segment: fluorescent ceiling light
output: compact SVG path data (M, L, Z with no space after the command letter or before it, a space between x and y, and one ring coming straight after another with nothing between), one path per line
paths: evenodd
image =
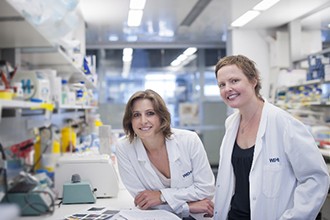
M248 11L231 23L231 26L235 27L239 27L243 26L249 22L260 14L260 11L248 10L250 11Z
M130 35L126 37L126 40L130 42L134 42L138 40L138 36L134 35Z
M268 9L274 5L281 0L264 0L262 1L256 5L253 9L259 11L264 11Z
M197 48L193 47L189 47L191 48L187 48L183 53L184 54L187 56L189 56L193 54L197 51Z
M133 49L131 48L124 48L123 51L123 55L132 55L133 53Z
M140 10L144 9L146 1L147 0L130 0L130 9Z
M182 64L186 61L188 60L190 62L189 58L193 56L192 55L197 51L197 48L193 47L189 47L191 48L188 48L174 60L172 61L170 65L173 66L178 66ZM194 56L196 56L195 54Z
M179 55L176 59L181 62L186 59L187 59L187 56L183 54Z
M141 23L142 18L143 14L143 11L141 10L129 10L128 17L128 23L127 21L128 26L132 27L136 27L140 25Z
M182 62L176 59L172 61L170 65L173 66L179 66L181 63Z
M124 48L123 51L123 55L122 60L125 64L125 62L129 62L133 60L132 59L133 49L131 48Z
M131 62L132 60L132 56L130 55L123 55L122 60L124 63Z
M109 35L108 40L111 41L118 41L119 39L120 38L116 35L113 34Z

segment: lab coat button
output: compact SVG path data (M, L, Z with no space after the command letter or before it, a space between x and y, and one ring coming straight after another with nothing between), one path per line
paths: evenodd
M254 202L256 199L255 195L253 198Z

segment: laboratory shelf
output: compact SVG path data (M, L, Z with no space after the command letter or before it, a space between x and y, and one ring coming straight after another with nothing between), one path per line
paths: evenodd
M97 87L87 76L74 58L70 57L61 46L53 46L55 47L33 48L21 48L21 55L22 63L32 68L48 68L55 69L58 73L60 75L64 78L69 79L73 82L77 82L84 81L87 88L93 89Z
M19 11L6 0L2 0L0 3L0 40L0 49L9 49L16 48L20 53L21 61L22 65L26 64L32 68L51 68L57 70L61 77L69 79L73 82L77 82L84 81L87 88L94 89L96 88L96 84L89 79L84 73L82 69L82 60L79 64L72 56L68 54L65 48L50 40L42 34L38 28L34 26L25 19Z
M62 109L97 109L97 107L95 106L77 105L59 105L59 108Z
M41 66L62 66L60 65L69 66L63 69L63 71L73 72L76 71L81 71L75 66L74 61L74 59L69 57L65 52L63 48L59 46L53 46L55 47L51 47L29 48L22 48L21 51L21 57L23 62L31 65L40 67Z
M330 53L330 48L327 48L321 51L309 54L309 56L313 56L317 55L326 54ZM296 63L297 63L305 61L308 59L308 56L303 56L297 59L295 59L291 62Z
M15 100L10 100L0 99L0 108L36 108L40 107L40 103L31 102L27 101Z
M42 104L43 103L32 102L20 100L10 100L0 99L0 108L40 108ZM97 109L97 107L96 106L78 105L61 105L57 107L61 109Z

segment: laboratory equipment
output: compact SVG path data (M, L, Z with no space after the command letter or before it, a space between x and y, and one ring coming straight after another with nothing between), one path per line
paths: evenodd
M119 189L118 177L112 161L109 155L105 154L81 154L77 153L71 154L70 153L62 156L58 159L57 164L55 170L55 178L54 185L55 189L58 193L58 198L63 198L63 187L65 183L70 181L73 174L79 174L81 178L81 181L85 181L90 183L93 188L95 194L97 198L112 197L117 197Z

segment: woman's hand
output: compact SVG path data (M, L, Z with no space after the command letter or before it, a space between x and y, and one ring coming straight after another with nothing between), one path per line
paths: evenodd
M158 205L162 204L162 200L161 202L160 197L161 192L160 191L156 191L146 190L141 192L135 197L134 201L135 205L139 207L144 210Z
M211 200L207 199L202 200L193 202L189 202L188 204L190 213L196 213L194 214L201 213L207 213L203 216L206 217L213 217L214 208L214 204Z

